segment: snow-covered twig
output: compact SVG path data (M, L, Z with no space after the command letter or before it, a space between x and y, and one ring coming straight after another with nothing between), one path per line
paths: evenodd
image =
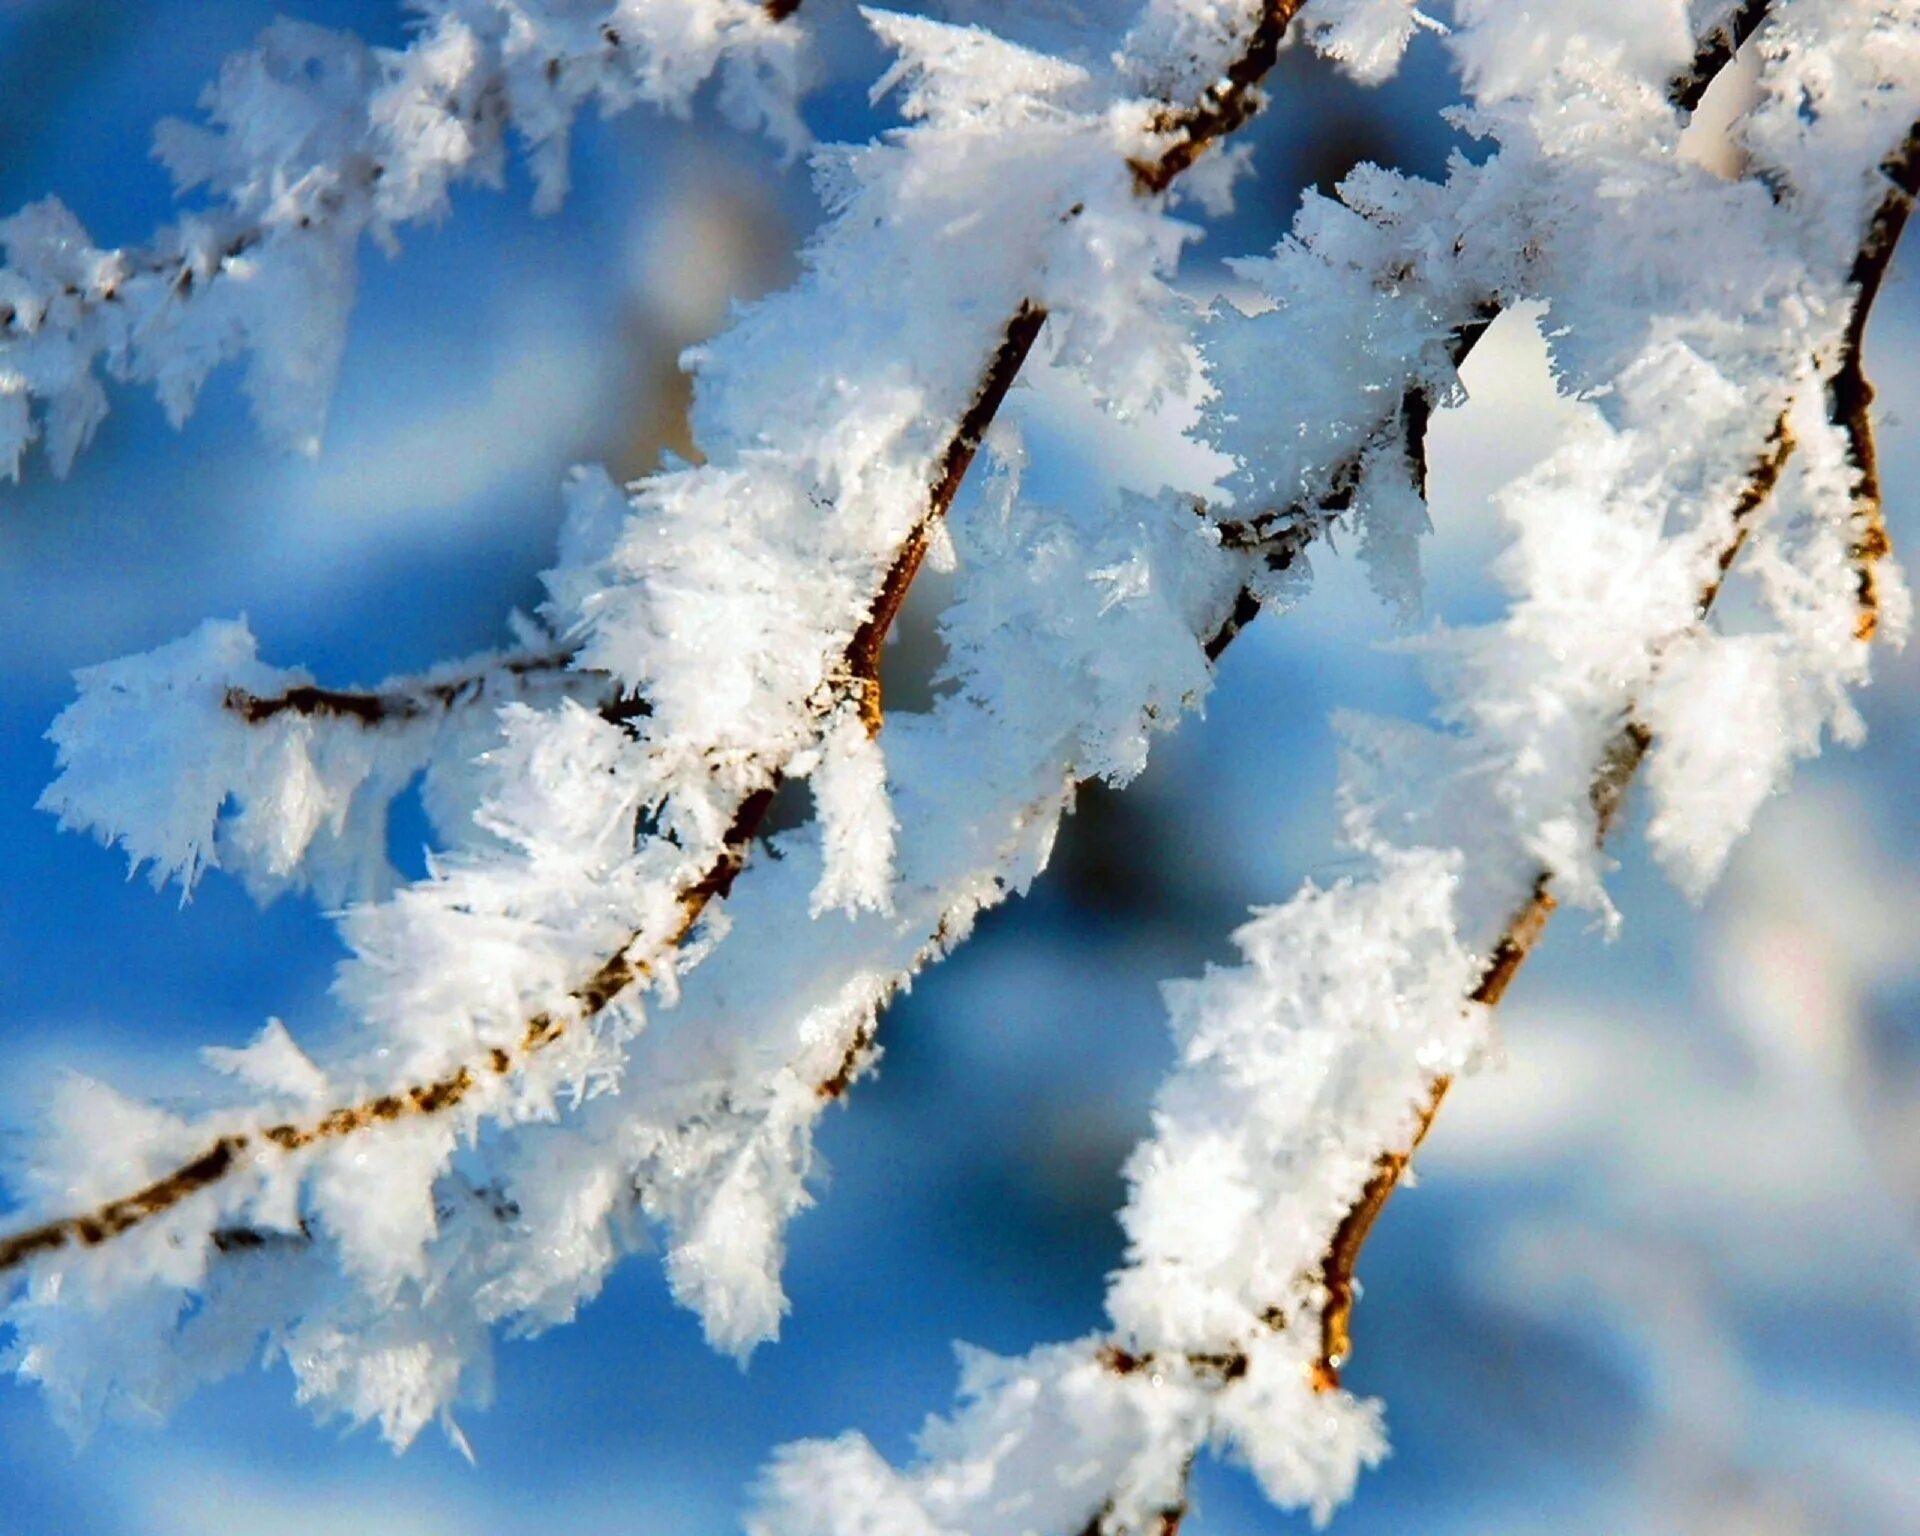
M284 714L311 717L330 716L372 727L449 711L485 697L497 697L502 684L512 685L536 677L567 677L574 658L571 650L559 649L489 658L474 668L452 676L396 679L369 690L338 689L312 684L295 684L276 693L260 695L235 686L224 695L224 707L255 726ZM608 681L589 673L575 673L568 679L588 690L609 688Z
M1146 193L1162 193L1207 150L1245 124L1261 108L1260 84L1275 64L1289 28L1306 0L1264 0L1247 40L1216 80L1210 82L1197 102L1164 111L1153 125L1155 131L1169 136L1172 141L1153 158L1137 158L1131 162L1138 186Z
M1383 1153L1362 1192L1333 1233L1321 1266L1321 1283L1326 1299L1320 1314L1320 1351L1312 1369L1316 1386L1325 1391L1340 1386L1340 1372L1352 1355L1351 1323L1357 1296L1356 1271L1361 1252L1376 1222L1431 1129L1454 1078L1444 1072L1434 1077L1406 1147ZM1480 1008L1495 1009L1540 941L1557 906L1551 871L1539 871L1525 901L1500 935L1467 1001ZM1709 615L1754 519L1770 496L1793 446L1783 417L1731 510L1732 534L1716 556L1717 571L1701 592L1696 612L1702 621ZM1654 742L1651 734L1628 707L1627 720L1608 743L1594 769L1590 789L1596 844L1603 844L1615 824L1627 792Z
M1341 518L1352 513L1357 493L1370 474L1394 472L1380 467L1379 456L1397 438L1404 448L1403 471L1414 494L1424 506L1427 494L1427 434L1434 407L1434 386L1426 379L1410 379L1402 388L1396 408L1365 435L1362 443L1326 469L1323 485L1310 500L1298 500L1283 508L1266 508L1246 517L1215 521L1223 547L1244 553L1265 568L1259 578L1241 586L1225 619L1205 640L1208 659L1217 661L1240 632L1260 614L1272 577L1284 577ZM1452 328L1445 347L1448 361L1457 373L1499 312L1498 303L1488 298L1473 305L1474 317Z
M610 0L597 10L546 0L418 0L417 36L402 50L372 49L351 36L283 18L264 31L255 49L229 58L201 101L212 127L165 122L155 143L183 195L204 187L213 200L139 247L99 250L67 207L49 198L0 222L0 473L18 480L26 445L42 435L55 472L64 475L109 409L99 373L153 385L176 426L186 419L208 374L226 359L248 357L245 387L263 427L280 444L316 452L357 286L358 245L365 235L392 252L403 227L443 217L456 184L501 185L509 129L525 140L541 210L555 209L567 191L570 126L589 102L610 113L643 102L683 115L706 80L722 75L721 103L742 125L765 126L794 153L806 139L795 110L800 39L783 21L795 9L742 0L680 0L669 6Z
M1845 435L1855 474L1853 493L1857 531L1852 550L1861 605L1853 637L1864 642L1875 637L1880 619L1874 568L1892 552L1884 520L1870 407L1874 392L1863 371L1862 341L1882 279L1893 258L1920 185L1920 123L1883 167L1893 185L1877 207L1848 277L1855 296L1844 329L1840 364L1825 384L1830 417ZM1436 1077L1411 1143L1405 1149L1384 1154L1373 1178L1334 1235L1322 1272L1329 1299L1323 1314L1319 1379L1337 1386L1339 1366L1350 1356L1355 1265L1370 1230L1430 1128L1452 1081L1444 1075ZM1732 512L1732 536L1718 554L1716 573L1702 589L1696 611L1702 620L1710 614L1749 531L1750 522L1770 494L1794 446L1784 415ZM1527 902L1501 937L1472 1001L1495 1006L1542 933L1555 905L1549 874L1542 871ZM1595 775L1592 790L1597 838L1605 840L1627 791L1653 743L1651 731L1631 716L1610 744Z

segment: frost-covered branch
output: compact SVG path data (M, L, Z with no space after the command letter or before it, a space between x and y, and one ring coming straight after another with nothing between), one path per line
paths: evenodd
M62 771L40 800L64 825L121 844L135 870L148 865L156 886L175 879L186 894L211 867L235 873L261 900L306 888L327 904L383 898L398 882L387 856L388 808L418 777L429 818L449 846L473 841L477 759L502 740L498 711L510 704L550 708L567 698L612 720L632 720L644 709L604 675L575 669L571 649L535 632L516 651L475 657L359 692L320 687L302 671L265 665L244 622L209 622L190 637L150 654L90 668L80 675L81 695L51 731Z
M1383 1449L1378 1407L1340 1391L1360 1252L1452 1078L1484 1054L1496 1005L1559 901L1611 914L1602 844L1636 778L1650 793L1654 852L1695 893L1796 759L1856 730L1848 693L1867 676L1862 603L1897 635L1905 594L1883 552L1859 336L1914 187L1920 7L1777 0L1757 33L1760 100L1740 129L1757 174L1723 182L1679 155L1675 79L1719 67L1752 8L1654 3L1633 15L1462 3L1449 40L1468 98L1456 121L1489 144L1434 183L1367 166L1304 205L1288 241L1239 269L1250 305L1200 315L1171 285L1189 226L1171 199L1217 200L1245 163L1217 146L1257 107L1296 0L1144 0L1127 34L1045 50L915 16L865 13L896 61L874 93L901 92L901 127L815 156L826 217L795 288L749 307L694 357L696 465L674 465L630 488L579 472L531 650L354 694L263 665L240 624L91 672L55 730L64 768L46 803L184 885L219 863L260 889L379 886L386 805L419 773L440 840L425 879L345 910L338 995L354 1032L312 1055L276 1023L247 1048L208 1053L232 1086L201 1111L174 1114L77 1081L55 1098L18 1233L0 1242L15 1365L76 1425L127 1401L162 1409L270 1343L311 1403L405 1441L485 1391L494 1332L564 1322L654 1232L673 1288L720 1348L743 1355L779 1330L786 1226L807 1203L816 1124L874 1059L884 1004L1042 866L1079 783L1137 774L1155 736L1206 697L1218 656L1253 614L1302 594L1308 549L1338 522L1354 527L1374 585L1405 616L1418 612L1430 417L1459 394L1458 366L1497 309L1547 305L1558 378L1585 405L1566 444L1504 493L1506 616L1420 639L1435 695L1433 727L1347 720L1346 830L1366 873L1258 914L1236 936L1245 962L1167 990L1179 1054L1130 1169L1126 1254L1100 1331L1008 1362L968 1356L960 1411L898 1472L856 1437L791 1450L772 1471L755 1528L768 1532L1171 1532L1195 1458L1211 1446L1246 1458L1277 1503L1327 1512ZM1196 434L1233 464L1204 516L1176 493L1050 506L1027 490L1017 377L1040 357L1120 422L1168 395L1209 396ZM952 571L935 703L920 713L882 707L882 648L926 566ZM1302 36L1362 80L1391 74L1420 16L1405 0L1316 0ZM632 5L619 14L689 20L709 72L729 26L751 56L791 5ZM423 38L500 21L507 0L438 6ZM374 229L386 172L327 217ZM1753 585L1739 632L1714 627L1725 580ZM773 834L775 797L805 788L813 818ZM567 9L587 54L628 40ZM435 153L435 122L395 127L408 152Z
M1451 1073L1434 1076L1407 1145L1382 1153L1362 1192L1335 1229L1322 1262L1320 1278L1326 1298L1320 1314L1320 1351L1312 1369L1315 1386L1325 1391L1340 1386L1340 1373L1352 1355L1351 1323L1358 1292L1356 1274L1359 1257L1374 1226L1428 1134L1453 1082ZM1541 869L1522 905L1499 935L1467 1001L1480 1008L1495 1009L1538 944L1556 908L1551 870ZM1793 448L1783 417L1732 509L1730 536L1716 557L1714 573L1701 590L1695 610L1702 621L1709 616L1755 517L1766 504ZM1629 706L1626 721L1607 744L1595 766L1589 788L1596 846L1603 846L1625 802L1626 795L1654 740Z
M1515 605L1505 622L1429 641L1442 731L1353 722L1349 832L1376 872L1261 914L1238 935L1247 963L1168 990L1180 1060L1158 1100L1154 1135L1132 1158L1128 1262L1108 1291L1112 1332L1011 1360L965 1357L960 1411L923 1435L917 1464L896 1473L856 1436L791 1448L768 1475L757 1532L1163 1531L1178 1522L1192 1458L1209 1445L1241 1455L1276 1502L1330 1511L1383 1449L1377 1409L1333 1389L1347 1347L1353 1260L1437 1105L1434 1090L1484 1049L1488 1012L1531 950L1556 900L1607 908L1599 843L1644 764L1655 850L1689 888L1702 889L1761 798L1827 730L1854 729L1843 689L1865 677L1850 557L1860 485L1823 398L1862 292L1844 276L1877 216L1857 157L1843 175L1828 161L1903 134L1916 102L1906 67L1920 18L1844 18L1791 6L1771 34L1749 140L1787 196L1779 203L1753 183L1715 188L1672 170L1671 125L1631 107L1636 85L1576 42L1566 64L1523 86L1502 46L1528 30L1485 12L1461 48L1481 67L1481 104L1502 144L1485 184L1525 164L1523 207L1541 255L1519 297L1550 298L1562 327L1556 359L1575 387L1607 389L1586 428L1504 498L1516 539L1501 568ZM1555 180L1603 109L1623 113L1604 161L1613 218L1675 249L1636 249L1635 319L1614 333L1617 273L1592 270L1581 197ZM1771 628L1723 636L1705 621L1740 550ZM1747 291L1701 292L1701 241L1753 279Z
M534 677L567 673L573 654L563 649L491 658L446 678L421 677L392 680L370 690L335 689L312 684L296 684L265 696L234 686L223 697L223 707L255 726L282 716L334 717L370 727L448 712L498 692L502 683L512 685ZM606 687L605 681L588 674L576 674L583 685Z
M1154 156L1130 161L1138 186L1146 193L1162 193L1210 147L1233 133L1259 111L1261 105L1260 84L1277 60L1286 32L1306 0L1266 0L1238 52L1195 102L1162 112L1152 126L1172 140Z
M895 864L891 825L876 849L865 827L875 822L878 647L1050 305L1068 316L1058 349L1122 392L1142 347L1167 349L1135 302L1160 302L1154 270L1177 245L1157 204L1134 187L1124 147L1156 140L1146 104L1102 107L1087 74L956 28L875 16L921 78L906 105L919 120L890 147L847 159L844 215L811 255L815 285L751 314L707 360L706 433L710 464L657 476L642 489L634 516L595 490L576 496L548 617L582 638L575 660L649 700L649 714L616 741L577 711L503 711L504 745L488 753L477 825L507 850L455 849L428 883L345 919L360 958L342 988L402 1050L380 1053L388 1083L342 1099L338 1071L318 1068L277 1035L230 1061L243 1078L319 1106L287 1119L257 1109L214 1119L221 1129L175 1167L84 1215L56 1217L12 1241L6 1261L81 1251L172 1218L190 1201L208 1229L230 1233L252 1211L260 1231L291 1229L287 1200L307 1188L339 1257L357 1283L342 1303L378 1305L384 1331L426 1323L393 1307L395 1289L444 1255L454 1262L464 1240L443 1212L415 1203L398 1245L348 1203L331 1148L351 1139L402 1137L429 1186L455 1142L483 1117L520 1124L552 1113L555 1095L616 1071L639 1021L636 982L669 990L725 931L702 923L715 900L729 896L780 783L792 769L811 774L828 861L804 910L886 908ZM929 266L971 313L998 292L1019 296L961 405L948 301L911 289L912 313L873 315L870 273L844 263L870 236L874 206L950 242L952 191L925 170L988 149L960 186L1000 173L1033 180L1024 245L1001 230L950 276ZM877 324L939 381L924 394L887 387L849 400L846 449L823 448L817 417L735 371L734 353L778 351L783 330L802 318L809 334L841 335L849 371L873 370L875 355L860 335ZM412 1401L375 1403L377 1339L353 1345L362 1363L320 1393L356 1417L377 1412L396 1439L411 1436L421 1419ZM1089 257L1110 268L1115 246L1138 253L1137 296L1109 315L1089 307L1080 278ZM460 1349L475 1351L496 1303L436 1283L437 1307L470 1307ZM534 765L554 752L597 774L597 801ZM1016 82L979 97L961 70L983 59ZM182 1122L147 1140L143 1160L206 1132ZM550 1259L525 1190L515 1225ZM599 949L587 980L555 986L563 967ZM443 1410L467 1363L449 1355L451 1377L427 1396ZM560 995L504 1029L517 997ZM918 446L946 411L957 422L937 448ZM749 601L716 629L711 614L736 590ZM797 606L768 610L766 596L784 585ZM475 972L474 940L489 945L494 967ZM597 1285L605 1253L570 1284ZM841 852L839 823L868 841ZM746 450L734 418L754 422Z
M650 975L657 959L687 941L712 901L726 896L747 859L785 774L785 764L777 761L746 764L748 787L727 801L729 817L712 858L671 894L676 916L664 933L639 928L582 983L569 991L563 1008L540 1010L527 1020L517 1048L501 1044L447 1074L337 1108L313 1120L270 1125L258 1134L269 1146L292 1152L409 1116L431 1116L464 1104L484 1073L506 1076L525 1058L547 1048L568 1029L589 1025L632 983ZM825 729L841 706L850 702L869 735L880 729L879 661L888 631L985 435L1046 320L1045 308L1025 300L1016 309L979 379L970 404L937 456L924 511L909 528L864 616L808 707ZM61 1218L0 1247L0 1270L70 1241L93 1245L165 1211L238 1167L237 1154L255 1145L245 1133L222 1137L186 1165L196 1176L167 1175L134 1195L109 1204L113 1219L103 1222L90 1215ZM251 724L286 713L358 713L349 702L343 712L277 708L305 684L267 698L232 684L222 695L222 705ZM190 880L201 857L196 853L161 864L162 875L180 871ZM71 719L70 738L98 730L83 714ZM53 796L54 808L65 808L74 793ZM415 710L389 711L398 718L413 718Z
M1874 392L1864 372L1863 352L1866 322L1920 190L1920 124L1881 168L1894 188L1880 204L1849 276L1858 296L1842 340L1840 364L1828 384L1829 413L1844 432L1856 483L1857 517L1852 556L1856 568L1860 610L1855 633L1862 640L1872 639L1879 627L1881 602L1877 569L1892 550L1885 517L1871 407Z
M1855 295L1844 331L1839 366L1825 384L1830 419L1844 434L1852 470L1855 535L1851 548L1861 609L1852 633L1860 642L1874 639L1880 622L1875 567L1892 552L1884 520L1870 407L1873 392L1863 373L1862 345L1868 320L1920 186L1920 124L1882 167L1893 186L1875 211L1848 277ZM1321 1320L1322 1345L1316 1378L1337 1386L1339 1367L1351 1354L1350 1322L1355 1296L1354 1273L1361 1246L1430 1128L1452 1081L1444 1075L1435 1078L1412 1141L1405 1149L1384 1154L1373 1177L1334 1235L1322 1271L1329 1299ZM1717 568L1701 592L1696 610L1703 621L1711 613L1748 533L1750 521L1768 499L1794 445L1783 417L1732 513L1733 534L1717 556ZM1495 1006L1542 933L1555 905L1549 875L1543 870L1528 901L1499 940L1472 1002ZM1631 717L1608 746L1592 785L1597 839L1605 840L1627 791L1654 742L1649 730ZM1764 16L1764 6L1743 9L1756 12L1719 61L1724 63Z
M517 1052L502 1045L442 1076L334 1109L312 1120L271 1124L257 1134L267 1145L290 1153L410 1116L433 1116L463 1105L484 1073L506 1075L524 1058L551 1045L566 1029L590 1024L626 988L651 972L655 955L685 943L711 902L728 894L770 810L784 770L774 765L757 787L740 797L715 856L674 895L679 917L664 938L640 929L567 997L566 1008L540 1011L528 1020ZM926 513L908 535L834 673L851 689L865 729L876 735L881 725L879 665L882 649L938 522L952 505L973 455L1046 320L1038 306L1022 306L983 373L975 398L940 455ZM298 682L269 693L234 683L218 695L220 709L250 726L334 715L367 726L406 724L451 714L455 705L484 702L497 709L500 681L556 680L604 693L610 687L604 674L574 672L577 650L515 658L363 693L337 692ZM94 1247L174 1208L181 1201L239 1170L240 1154L257 1149L253 1136L223 1135L182 1167L92 1212L57 1220L0 1242L0 1272L72 1242ZM121 725L150 714L154 700L127 677L124 664L83 681L103 704L92 710L79 706L67 716L62 743L95 739L111 730L98 716L111 709ZM121 806L97 806L84 773L71 768L45 799L70 824L108 828L138 824ZM189 886L208 858L200 841L151 849L121 832L137 865L151 856L161 879L177 873ZM235 626L209 626L201 635L224 652L251 651L251 638ZM204 722L190 719L184 750L204 750ZM222 784L202 820L210 834L214 815L235 786ZM422 752L405 758L400 785L418 768ZM179 730L179 711L168 709L158 716ZM133 664L151 674L160 655ZM150 773L151 754L143 749L137 760ZM178 658L167 656L164 670L175 672ZM634 713L615 702L623 720Z
M720 106L739 124L767 128L794 153L806 138L795 111L801 38L783 19L795 9L741 0L613 0L586 8L560 0L413 0L418 32L403 50L373 49L350 35L288 20L275 21L252 50L229 58L201 101L210 127L163 122L155 146L182 196L204 190L208 201L140 247L98 249L67 207L49 198L0 222L0 473L18 480L27 444L42 437L55 472L64 475L109 409L100 374L152 385L176 426L190 413L205 379L222 361L247 357L245 388L262 427L279 443L315 452L343 350L363 236L393 252L402 228L444 217L455 185L503 183L509 130L523 137L540 210L555 209L567 191L569 140L575 115L590 104L609 114L642 102L682 115L707 79L721 77Z
M650 974L656 957L681 945L692 934L710 902L729 893L774 800L785 767L777 762L750 769L751 787L734 797L716 853L672 895L677 914L664 934L638 929L580 985L569 991L563 1008L542 1010L528 1019L518 1045L492 1045L482 1057L426 1082L378 1094L307 1121L270 1124L258 1136L269 1147L295 1152L406 1117L436 1115L464 1105L485 1074L508 1076L523 1059L547 1048L568 1029L592 1023L630 984ZM879 672L880 651L938 525L952 504L971 461L1047 318L1041 306L1023 300L1010 320L959 423L938 455L925 509L896 552L863 620L828 673L829 688L811 708L828 717L850 699L869 735L880 727ZM240 1168L239 1154L258 1147L252 1137L237 1133L220 1137L181 1168L93 1213L57 1219L0 1245L0 1271L72 1241L91 1246L129 1230ZM179 872L190 881L202 856L196 852L157 863L162 875ZM250 722L288 712L257 704L234 711ZM263 695L230 684L221 700L230 709L236 694L258 701ZM82 715L69 729L74 737L95 732L94 724ZM71 787L50 801L66 811L76 798Z
M1361 443L1327 467L1317 491L1282 508L1267 507L1244 518L1225 518L1214 523L1223 547L1244 554L1256 563L1260 573L1240 588L1225 619L1205 640L1208 659L1217 661L1240 632L1261 613L1267 595L1298 585L1298 567L1311 547L1343 519L1352 515L1363 489L1376 497L1390 497L1404 488L1424 510L1427 494L1427 434L1440 384L1433 378L1413 376L1402 384L1396 407L1366 433ZM1451 327L1444 352L1455 375L1497 315L1499 304L1490 298L1472 305L1474 317ZM1405 612L1415 607L1416 588L1389 591ZM1366 522L1369 534L1379 536L1385 519ZM1397 442L1402 459L1395 464L1393 449Z

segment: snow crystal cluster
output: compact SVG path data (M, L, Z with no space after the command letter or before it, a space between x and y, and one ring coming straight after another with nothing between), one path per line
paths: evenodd
M1747 171L1725 179L1681 151L1686 78L1725 61L1726 0L1523 5L1467 0L1432 18L1404 0L1118 0L975 26L997 7L862 13L894 61L874 87L901 119L874 142L813 151L825 219L796 282L691 356L700 461L626 487L577 470L546 603L513 650L351 694L262 662L240 622L81 675L44 805L185 889L212 868L342 904L350 1034L311 1054L275 1023L248 1048L208 1053L228 1085L195 1114L163 1112L76 1082L57 1105L3 1245L11 1364L78 1430L108 1411L163 1409L269 1346L317 1411L375 1423L398 1445L488 1392L491 1338L568 1320L624 1255L658 1240L671 1286L717 1348L743 1356L779 1332L786 1228L809 1201L815 1124L870 1065L885 1002L1041 870L1079 782L1135 776L1156 735L1205 698L1218 654L1254 615L1305 598L1308 548L1337 523L1352 528L1383 597L1418 612L1427 418L1460 393L1456 368L1500 310L1544 306L1559 385L1586 406L1571 440L1503 492L1505 614L1481 627L1420 631L1430 721L1346 720L1345 826L1362 871L1259 913L1235 936L1244 962L1166 990L1178 1057L1135 1154L1106 1331L1008 1360L967 1353L958 1405L897 1469L857 1435L788 1448L764 1479L751 1528L777 1534L1170 1530L1199 1452L1239 1457L1277 1503L1326 1516L1385 1449L1382 1409L1343 1393L1324 1324L1342 1303L1341 1233L1421 1133L1437 1092L1485 1053L1489 1010L1556 899L1610 914L1602 842L1643 766L1653 850L1696 893L1799 758L1854 735L1871 637L1903 634L1908 600L1884 552L1857 333L1920 168L1920 2L1777 0L1756 36L1759 88L1736 126ZM244 352L262 422L292 442L313 439L340 351L358 241L442 212L453 182L497 179L510 128L528 145L543 201L564 190L566 125L583 104L679 109L713 75L722 107L794 145L809 11L737 0L422 0L416 40L395 53L281 22L208 93L209 128L162 131L168 165L213 201L139 251L100 252L50 203L0 225L0 463L16 472L32 436L64 467L106 408L98 371L152 381L177 417L215 364ZM1433 183L1367 165L1306 202L1278 248L1238 263L1242 302L1198 306L1176 286L1190 221L1247 168L1230 144L1278 48L1303 43L1364 83L1387 81L1419 29L1445 31L1476 151ZM1173 490L1054 505L1031 493L1015 377L1030 359L1070 378L1124 430L1169 397L1208 399L1194 434L1232 465L1204 504ZM906 589L927 562L951 571L932 707L886 711L876 658ZM420 773L441 845L425 880L399 886L383 856L386 806ZM762 837L773 796L804 780L813 819Z

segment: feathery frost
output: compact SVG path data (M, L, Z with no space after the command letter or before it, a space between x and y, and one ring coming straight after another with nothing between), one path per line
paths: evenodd
M618 112L642 102L683 115L706 80L720 76L719 101L732 119L769 130L793 153L806 141L794 105L801 74L799 31L776 25L756 0L616 0L410 0L416 35L402 50L372 48L351 35L281 18L264 32L255 49L229 58L200 101L207 125L162 122L154 146L180 193L203 201L141 247L101 251L65 206L50 198L0 222L0 471L18 480L28 443L41 437L55 472L64 475L109 408L100 374L151 384L176 426L187 418L209 373L225 360L247 358L244 386L263 429L278 443L316 453L354 299L359 245L365 236L392 252L404 227L445 217L455 185L502 185L509 126L525 144L540 210L553 211L566 194L568 133L582 107Z
M544 607L513 649L351 694L261 661L242 621L89 672L53 731L62 770L42 804L184 891L211 869L344 905L340 1040L309 1056L276 1021L248 1048L208 1054L224 1081L200 1109L164 1112L75 1081L53 1103L12 1224L11 1362L77 1430L109 1411L160 1412L269 1345L316 1411L378 1426L396 1445L489 1393L492 1338L567 1321L623 1257L658 1240L671 1286L717 1348L743 1357L780 1330L787 1225L809 1204L815 1125L874 1063L883 1006L1042 868L1079 782L1125 782L1212 685L1212 661L1255 612L1305 600L1313 542L1352 527L1380 594L1411 622L1420 610L1427 418L1461 394L1456 368L1498 311L1544 306L1558 386L1581 406L1566 443L1499 493L1505 613L1478 627L1413 631L1434 701L1425 723L1345 718L1344 823L1360 872L1257 913L1235 936L1242 961L1166 988L1177 1057L1127 1171L1126 1248L1101 1333L1008 1359L963 1352L958 1404L896 1469L856 1434L783 1450L758 1489L756 1533L1166 1532L1201 1451L1239 1458L1277 1504L1326 1517L1385 1450L1384 1410L1337 1387L1353 1225L1422 1133L1439 1091L1487 1051L1491 1008L1556 898L1612 915L1603 842L1643 761L1650 845L1685 891L1703 893L1759 807L1828 736L1855 740L1871 637L1904 634L1908 599L1884 551L1864 408L1850 415L1863 282L1895 236L1920 108L1920 4L1776 2L1758 36L1759 93L1736 127L1750 171L1724 180L1683 154L1676 84L1734 8L1669 0L1524 6L1461 0L1443 26L1404 0L1317 0L1304 9L1250 0L1039 8L990 32L992 6L862 14L893 60L873 89L902 119L874 142L813 152L825 220L791 289L750 306L691 359L700 461L622 487L578 469ZM163 129L167 163L212 202L138 252L99 252L56 204L0 225L0 466L38 432L63 468L106 408L98 371L153 382L177 419L213 365L244 352L261 420L289 441L314 439L338 358L358 242L444 212L450 186L498 178L508 128L526 142L544 205L564 191L566 128L582 105L686 108L698 84L793 146L805 20L735 0L437 0L398 53L281 22L208 93L209 129ZM1279 44L1296 36L1363 83L1386 82L1419 29L1443 31L1465 88L1454 121L1480 142L1433 183L1368 165L1306 201L1277 249L1238 261L1239 301L1204 307L1176 286L1182 250L1246 162L1227 146ZM1018 373L1031 352L1128 430L1169 398L1207 398L1193 435L1231 463L1223 481L1051 503L1027 492ZM878 648L923 559L952 568L932 707L883 712ZM385 863L385 808L419 774L441 844L426 879L402 886ZM805 780L812 820L760 836L774 794Z

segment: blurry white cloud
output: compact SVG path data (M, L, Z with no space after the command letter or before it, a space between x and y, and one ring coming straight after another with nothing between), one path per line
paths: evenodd
M288 497L277 538L294 543L305 556L338 556L391 537L419 538L425 530L456 525L503 483L553 467L583 435L583 426L604 415L618 354L601 336L584 335L558 318L522 311L484 376L440 376L393 381L391 409L383 430L329 450L304 493Z
M683 175L636 221L628 242L628 279L636 303L666 335L689 339L708 338L723 327L735 296L765 292L786 260L790 235L768 207L743 195L736 183L707 166L708 176Z
M471 1500L452 1501L441 1490L403 1489L359 1490L337 1479L300 1484L282 1471L259 1475L233 1463L183 1467L171 1460L163 1476L145 1485L125 1527L155 1536L255 1536L266 1531L288 1536L472 1536L483 1513Z

